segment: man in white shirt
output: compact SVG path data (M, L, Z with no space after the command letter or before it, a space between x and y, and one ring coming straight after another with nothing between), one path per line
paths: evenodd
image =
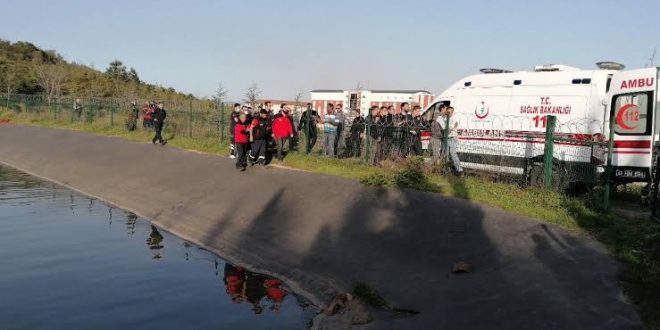
M462 177L463 171L457 152L458 142L457 135L458 137L457 131L459 123L457 119L453 116L454 112L454 108L450 106L451 107L447 107L445 116L439 116L436 120L441 127L443 131L447 133L447 150L445 150L445 155L449 155L451 161L457 175Z

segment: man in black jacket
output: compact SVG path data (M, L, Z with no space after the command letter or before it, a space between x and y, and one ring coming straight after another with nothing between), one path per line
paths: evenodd
M317 140L317 131L316 124L320 121L320 117L317 111L312 109L312 104L308 102L307 109L302 114L298 126L298 132L303 131L305 135L306 143L306 152L310 153L314 146Z
M394 133L395 129L394 116L393 114L389 112L389 107L381 106L380 111L381 125L380 123L381 135L381 151L379 156L380 160L390 158L393 154L394 150L398 151L398 148L395 148L394 143Z
M370 109L370 114L365 118L365 123L367 130L367 150L370 163L375 164L381 161L382 153L382 120L378 106L372 106Z
M164 125L164 121L167 115L166 111L163 106L163 103L159 103L155 109L153 115L153 123L155 131L155 135L152 141L153 145L158 141L161 145L165 145L166 143L162 137L162 130Z
M249 156L251 165L257 164L261 165L265 165L266 159L266 142L269 136L269 132L271 131L270 125L270 121L268 117L268 111L265 109L261 109L258 117L251 121L250 130L251 151Z
M428 123L424 121L421 115L421 107L416 104L413 108L412 113L411 122L409 126L409 139L410 153L416 156L422 156L423 152L421 138L421 131L429 129Z
M346 151L345 153L346 157L360 157L361 153L362 141L362 135L366 128L365 119L362 115L358 109L353 110L354 118L350 127L349 131L349 135L346 141Z

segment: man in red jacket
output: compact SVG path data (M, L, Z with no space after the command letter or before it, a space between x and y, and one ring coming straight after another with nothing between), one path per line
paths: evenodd
M288 107L284 107L282 112L278 113L274 118L272 123L272 127L273 137L275 139L277 147L277 159L281 161L283 158L283 151L284 145L287 139L293 137L293 128L290 121L288 117Z
M247 122L247 116L244 112L239 115L239 121L235 124L234 129L234 139L236 150L236 168L242 170L240 171L245 171L247 164L247 153L250 145L249 141L250 139L250 135L249 131L250 129L251 123Z

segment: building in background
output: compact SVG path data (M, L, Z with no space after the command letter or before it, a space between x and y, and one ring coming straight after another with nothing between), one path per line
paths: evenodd
M310 98L314 109L324 114L329 104L342 104L345 110L352 109L358 109L367 116L370 106L387 106L392 105L398 107L405 102L425 108L433 101L434 97L430 92L423 90L324 90L320 89L310 91Z
M270 101L274 110L279 110L282 104L285 104L295 112L299 113L305 110L309 102L303 101L284 100L266 99L260 99L256 101L258 105L264 106L266 102Z

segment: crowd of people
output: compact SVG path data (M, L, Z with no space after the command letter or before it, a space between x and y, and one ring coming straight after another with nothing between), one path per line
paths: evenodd
M424 152L422 145L423 132L430 132L430 143L429 148L433 163L438 163L443 156L450 161L456 174L461 176L463 171L457 151L458 145L457 133L459 124L453 114L455 109L443 104L431 119L421 115L422 107L403 102L400 106L372 106L365 117L357 108L345 113L342 103L329 104L325 114L321 115L309 103L296 122L291 108L285 104L280 105L278 110L273 109L271 102L265 102L264 106L259 106L256 110L249 106L236 103L230 116L230 157L236 159L235 167L244 172L248 166L266 165L271 158L282 161L287 151L297 149L299 137L304 137L305 151L311 153L317 142L319 129L324 133L320 152L323 156L343 158L365 157L371 164L375 165L386 159L401 159L411 156L422 156ZM162 103L145 102L142 109L143 127L147 129L153 129L155 133L151 143L164 145L168 142L161 136L167 113ZM138 109L134 103L132 113Z
M422 117L420 106L403 103L398 107L392 106L372 106L365 118L357 108L345 114L342 104L329 104L325 114L321 115L308 104L296 126L291 109L284 103L278 111L274 111L270 103L266 103L255 111L250 107L236 103L231 116L230 139L231 157L236 159L236 168L244 172L248 165L265 165L269 151L272 150L278 160L282 160L285 154L284 150L287 140L290 149L294 149L300 132L304 135L306 153L311 152L317 143L318 127L323 131L321 154L325 156L345 158L366 156L371 164L377 164L388 158L396 159L423 155L422 140L422 132L431 132L430 148L433 161L438 162L443 154L450 160L457 175L462 175L463 171L457 152L458 142L456 137L459 123L453 115L453 108L443 104L433 119L426 119ZM369 155L363 155L363 149L369 151ZM363 148L366 142L370 148ZM444 134L446 143L442 143Z
M267 102L255 111L249 106L236 103L231 115L230 136L231 141L230 148L232 158L237 158L236 167L244 172L248 165L265 165L270 151L274 150L276 159L281 160L285 157L285 147L288 141L288 149L295 149L297 142L297 133L294 129L295 125L291 109L286 104L282 104L277 112L273 110L271 102Z

